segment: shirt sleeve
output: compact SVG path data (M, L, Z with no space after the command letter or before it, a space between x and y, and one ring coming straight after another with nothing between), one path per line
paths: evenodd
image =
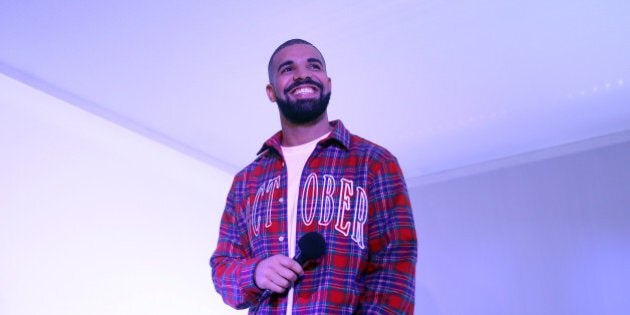
M372 165L370 170L375 178L370 188L369 199L369 209L372 220L368 234L369 250L369 259L367 271L364 277L365 283L365 291L361 297L358 314L413 314L414 310L415 282L415 267L417 256L417 239L411 206L402 172L395 158L391 156L389 160Z
M215 289L221 296L225 303L236 309L245 309L257 304L257 299L262 291L254 283L254 270L261 259L253 257L250 249L246 223L244 219L240 220L237 214L240 209L238 182L235 178L229 193L221 220L219 237L217 246L209 261L212 269L212 277Z

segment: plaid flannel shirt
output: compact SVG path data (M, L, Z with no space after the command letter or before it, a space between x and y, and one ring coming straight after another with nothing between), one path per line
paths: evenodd
M333 132L326 138L320 141L307 161L301 176L297 215L296 240L309 231L316 231L322 234L326 242L325 255L306 264L304 275L294 283L293 314L413 314L417 243L411 207L403 175L395 157L385 149L350 133L340 121L332 121ZM215 288L227 304L238 309L249 308L249 314L286 314L286 294L275 294L260 304L257 299L263 292L254 284L254 270L260 260L276 254L288 255L287 236L287 175L280 147L283 133L279 132L265 143L254 161L235 176L222 217L218 245L210 260Z

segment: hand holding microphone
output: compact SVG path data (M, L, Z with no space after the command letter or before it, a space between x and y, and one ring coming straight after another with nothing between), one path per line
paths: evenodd
M325 250L325 241L321 234L314 232L309 232L300 238L298 242L299 253L292 259L283 255L278 255L272 256L261 261L256 268L255 273L255 281L257 286L265 290L258 301L261 302L274 293L282 293L303 274L302 266L307 260L316 259L322 256Z

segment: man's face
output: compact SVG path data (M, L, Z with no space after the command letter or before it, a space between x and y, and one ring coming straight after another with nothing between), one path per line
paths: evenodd
M272 61L271 82L267 87L267 92L270 100L277 103L281 114L289 121L295 124L306 124L317 120L326 110L330 98L331 80L327 75L323 59L319 52L312 46L304 44L296 44L284 48L275 55Z

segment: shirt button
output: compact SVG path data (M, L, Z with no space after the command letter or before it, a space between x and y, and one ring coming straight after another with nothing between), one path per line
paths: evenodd
M281 236L277 239L281 242L283 242L284 238L285 237Z
M277 200L281 203L285 202L284 201L284 198L282 197L281 197Z

